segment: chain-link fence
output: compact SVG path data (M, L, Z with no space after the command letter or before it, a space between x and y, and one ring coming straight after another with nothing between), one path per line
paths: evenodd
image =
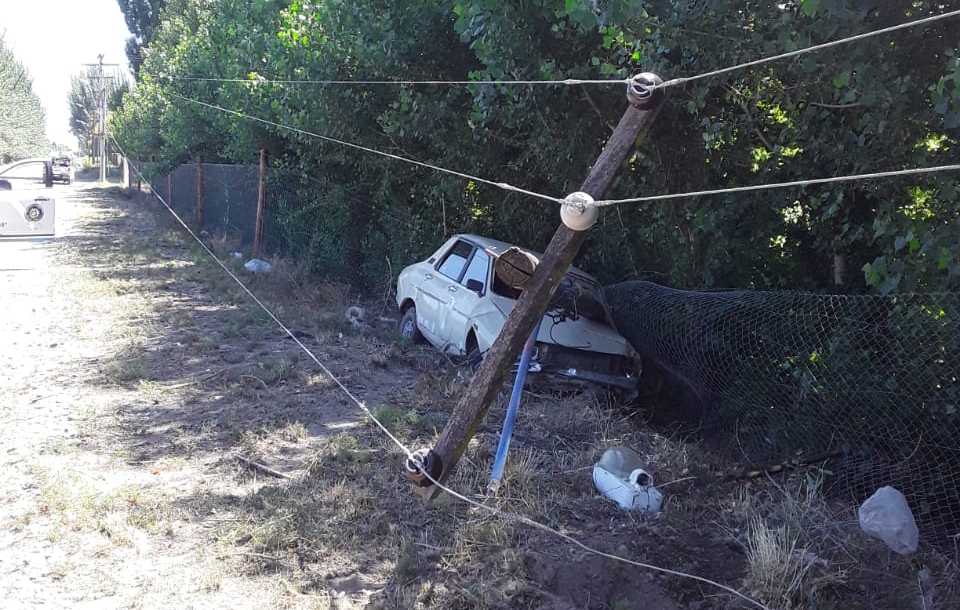
M174 169L169 175L151 177L151 187L186 221L195 221L202 217L202 228L209 233L242 244L252 244L255 237L259 179L259 167L254 165L184 164ZM149 165L145 164L145 172L150 173Z
M433 207L430 202L409 202L410 210L407 214L394 201L388 206L378 199L353 192L336 183L312 177L300 171L267 166L264 179L263 244L266 251L288 255L306 268L323 276L346 282L366 291L388 291L401 267L421 258L441 244L448 235L442 203ZM165 174L148 164L133 162L150 180L151 187L186 221L195 223L202 216L202 228L213 236L224 238L240 247L252 245L256 235L259 180L259 167L255 165L184 164Z
M745 463L751 468L762 469L777 463L826 463L827 483L859 502L882 485L892 485L906 494L926 540L945 542L960 535L960 299L957 294L919 294L884 296L842 296L784 292L699 292L676 290L648 282L626 282L607 289L618 327L650 363L670 379L681 381L691 391L685 393L704 438L715 443L732 463Z
M369 291L389 290L400 268L423 257L442 243L446 236L442 222L428 223L422 214L405 214L375 198L347 190L339 185L289 170L275 169L268 172L268 219L265 231L278 246L295 260L321 275L340 280ZM419 212L428 204L418 204Z

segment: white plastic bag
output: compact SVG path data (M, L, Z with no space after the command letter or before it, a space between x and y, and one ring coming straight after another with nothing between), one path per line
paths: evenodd
M901 555L908 555L916 551L919 538L918 527L904 495L898 490L888 485L879 489L861 505L858 511L859 522L862 530L869 535L884 542L892 550Z
M253 273L268 273L272 270L272 266L268 262L258 259L252 259L244 264L244 269Z

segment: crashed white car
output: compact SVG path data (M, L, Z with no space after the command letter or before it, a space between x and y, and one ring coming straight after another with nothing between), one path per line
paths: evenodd
M474 235L455 235L426 260L407 267L400 274L397 286L397 302L401 312L400 335L411 340L424 339L445 353L466 357L468 362L478 362L496 339L522 290L516 280L516 260L532 261L526 272L531 272L539 257L537 253L502 242ZM568 381L600 384L625 395L635 395L640 367L639 357L627 341L614 328L601 288L590 275L571 267L541 322L530 372L548 375Z

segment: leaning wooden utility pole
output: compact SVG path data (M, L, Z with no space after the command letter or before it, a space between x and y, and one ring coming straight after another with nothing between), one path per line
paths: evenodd
M442 483L449 475L462 455L502 385L508 368L516 359L524 343L546 311L553 291L567 272L599 210L589 204L601 198L639 141L649 130L664 103L665 97L659 76L647 73L634 76L627 85L629 106L578 192L567 197L561 211L563 223L559 226L516 305L452 414L433 449L416 452L417 461L407 460L406 473L416 492L428 500L434 498L440 491L423 472Z

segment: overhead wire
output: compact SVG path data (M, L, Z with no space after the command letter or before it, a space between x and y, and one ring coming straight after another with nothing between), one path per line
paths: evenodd
M959 166L948 165L939 167L884 171L835 177L807 179L779 183L705 190L610 200L596 201L584 207L603 207L612 205L670 200L675 199L778 189L948 171L955 171ZM303 135L313 137L473 181L540 199L562 204L565 199L528 190L503 182L483 178L338 139L290 126L173 93L171 95L192 103ZM671 79L651 88L670 87L746 68L801 55L899 30L926 24L960 15L960 9L820 44L692 76ZM512 84L577 84L630 83L631 79L601 80L568 79L558 80L521 80L515 81L493 80L480 81L396 80L304 80L226 79L199 77L182 77L181 80L212 82L264 82L283 83L408 85L493 84L499 85Z
M622 85L631 83L630 78L610 79L582 79L578 78L513 80L501 79L456 80L366 79L271 79L253 73L249 78L225 78L180 76L175 79L182 81L260 84L349 85L400 85L404 86L423 85L491 85L498 86L521 85L529 86L540 85L558 86L587 85ZM960 9L944 13L910 21L786 52L690 76L670 79L649 88L656 89L672 87L768 63L799 56L893 32L960 16Z
M722 69L714 70L693 76L670 79L652 88L663 88L675 86L739 70L822 50L828 48L857 41L903 29L910 28L948 18L960 16L960 9L920 19L901 23L896 25L827 42L739 64Z
M369 153L378 155L469 180L497 187L506 191L515 192L556 203L561 203L562 199L520 188L504 182L499 182L475 176L428 163L377 150L372 148L279 123L216 105L172 93L171 95L191 103L275 127L281 129L349 147Z
M922 168L913 168L819 178L804 179L785 182L712 189L617 199L604 199L582 204L582 208L597 207L606 207L623 204L651 202L729 194L771 190L864 180L955 171L960 171L960 164L954 164ZM523 189L503 182L499 182L474 176L439 166L415 160L289 126L179 95L170 94L186 101L230 114L312 137L344 145L349 147L467 179L559 204L565 204L565 199Z
M737 597L762 610L773 609L731 587L703 577L625 558L593 548L571 536L525 516L504 510L475 500L448 487L430 475L419 456L410 451L375 415L370 408L353 393L300 339L267 305L263 303L187 224L145 178L137 167L134 171L177 222L202 248L214 261L241 289L337 386L405 455L407 459L419 466L422 473L439 489L453 497L483 511L504 519L521 523L555 536L589 553L645 569L700 582L717 588ZM110 137L123 157L127 156L111 133Z
M960 171L960 164L953 164L933 167L904 169L821 178L806 179L786 182L703 190L680 193L663 194L621 199L599 200L582 205L584 207L603 207L631 203L639 203L708 196L778 189L863 180L954 171Z
M288 85L295 84L318 85L395 85L412 86L416 85L431 86L460 85L552 85L556 86L589 85L629 84L630 79L584 79L572 78L552 80L513 80L491 79L461 80L382 80L306 79L270 79L257 75L247 78L178 77L179 81L200 82L239 83L250 84L279 84Z

